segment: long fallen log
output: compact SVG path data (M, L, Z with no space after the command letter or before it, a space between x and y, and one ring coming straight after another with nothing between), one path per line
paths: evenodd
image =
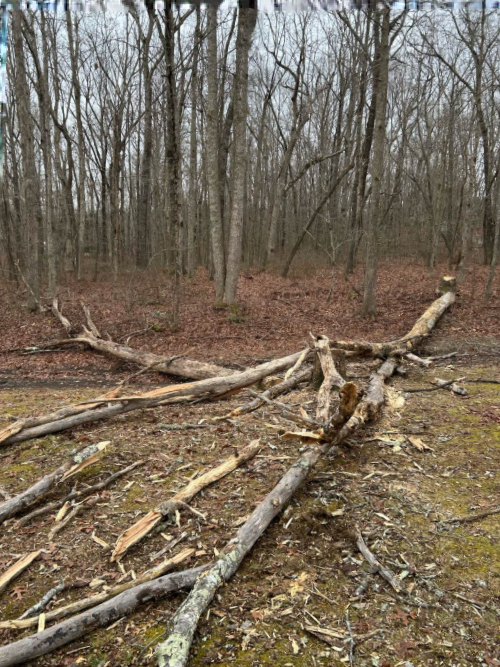
M50 622L56 620L82 612L87 609L96 608L104 602L124 592L164 575L178 565L191 558L196 551L193 549L185 549L177 554L145 572L137 579L126 583L120 584L102 592L76 601L62 607L57 608L46 613L45 618L46 622ZM23 617L13 620L0 622L0 629L16 629L20 630L38 626L38 618L28 617Z
M83 470L93 463L98 460L98 455L105 447L108 443L101 442L95 445L91 445L72 457L55 471L46 475L36 483L23 492L11 498L0 505L0 524L12 517L21 512L37 500L46 494L60 482L72 475Z
M429 336L439 320L443 315L456 301L456 296L451 283L445 283L450 285L450 291L446 292L432 303L417 321L410 331L403 337L388 342L374 343L363 341L332 341L331 347L357 353L362 356L385 357L395 354L404 354L413 350L417 347Z
M198 381L166 386L143 394L116 398L107 395L64 409L68 412L75 411L75 413L59 418L58 413L41 416L22 421L21 427L16 428L16 422L0 433L0 444L8 445L68 429L84 423L90 423L142 408L147 408L163 404L169 401L198 397L212 399L250 386L266 376L283 371L294 365L303 352L297 353L265 363L253 368L227 376L206 379ZM38 425L32 426L33 421Z
M73 337L74 330L69 321L60 311L57 300L53 300L52 311L71 338L58 342L59 344L70 343L82 343L97 351L116 358L148 368L152 367L156 371L167 374L196 380L231 375L234 371L214 364L202 362L186 358L181 355L177 355L170 357L162 356L149 352L135 349L107 340L102 339L90 316L90 311L83 303L82 305L89 328L83 327L83 332Z
M16 665L24 665L29 661L53 651L85 635L100 627L108 625L121 618L134 612L140 605L163 598L169 593L193 586L197 578L208 566L200 566L196 568L176 573L169 574L133 587L99 605L43 631L7 645L0 647L0 667L12 667Z
M276 516L284 509L294 494L298 490L320 458L349 437L367 421L376 415L384 401L383 385L385 381L393 372L397 365L395 361L386 361L371 378L365 396L357 407L354 414L331 441L311 448L291 467L274 488L257 507L223 551L213 566L201 575L185 602L180 606L173 619L171 633L165 642L159 644L157 651L159 667L183 667L187 664L190 648L199 619L211 602L218 588L232 577L245 557Z
M223 463L190 482L187 486L180 490L168 501L155 510L150 511L143 517L119 536L111 557L111 562L121 559L131 547L143 539L162 521L165 516L169 516L187 503L204 488L227 475L255 456L260 449L260 441L256 440L236 453L238 454L226 459Z

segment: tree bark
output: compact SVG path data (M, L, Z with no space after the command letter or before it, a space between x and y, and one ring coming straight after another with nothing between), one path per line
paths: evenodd
M104 627L125 616L134 612L140 605L163 598L169 593L193 586L200 574L207 566L202 566L177 573L166 575L152 581L148 581L132 588L93 608L43 631L7 645L0 648L0 667L12 667L16 665L25 665L28 661L51 652L87 634L100 627Z
M375 13L375 20L380 22L380 38L376 47L377 51L375 59L376 76L374 78L376 101L372 171L372 202L369 222L366 226L366 254L362 314L366 316L373 316L377 315L376 300L376 288L378 268L378 231L382 218L382 181L384 169L384 154L386 138L387 95L388 89L390 51L390 7L385 7Z
M241 262L243 231L243 216L244 194L247 158L246 131L248 108L248 69L249 53L252 35L257 21L257 9L240 8L238 19L238 32L236 46L236 70L234 82L234 130L233 145L234 165L232 177L233 181L228 250L224 294L224 302L229 305L236 303L237 299L237 287Z
M218 158L219 152L218 93L217 58L217 15L220 2L209 3L207 10L207 83L208 87L207 100L207 169L208 195L210 214L210 235L216 290L216 302L222 302L224 295L225 273L225 264L224 241L222 221L220 193L219 164Z

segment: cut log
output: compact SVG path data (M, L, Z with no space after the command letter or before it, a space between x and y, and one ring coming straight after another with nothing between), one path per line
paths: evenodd
M434 385L439 388L444 388L449 390L458 395L467 396L468 394L467 390L459 385L455 382L450 382L439 378L435 378L433 382Z
M456 278L448 275L447 275L442 278L440 283L437 289L437 293L440 295L444 295L448 292L456 293L457 285Z
M0 648L0 667L12 667L16 665L24 665L35 658L51 652L79 638L100 627L106 626L125 616L134 612L140 605L163 598L169 593L185 588L192 587L200 574L208 566L202 566L188 570L171 574L137 585L101 604L41 632L4 646ZM48 619L50 612L45 615Z
M45 614L47 622L58 620L97 606L110 599L124 592L132 589L142 584L156 579L192 557L195 552L195 549L184 549L184 550L145 572L135 580L122 584L116 586L101 593L78 600L67 605L50 611ZM0 622L0 629L26 629L32 627L36 627L38 622L37 618L32 618L31 613L29 618L22 618L10 621L4 621Z
M137 461L129 466L109 476L108 478L89 487L86 487L78 491L74 490L59 500L37 509L20 519L16 523L16 527L20 527L36 517L53 511L61 507L67 502L90 495L102 490L121 477L132 471L136 468L144 464L144 461Z
M132 546L136 544L152 531L165 516L169 517L207 486L221 479L255 456L261 448L257 439L215 468L195 479L177 493L167 502L162 504L158 509L148 512L145 516L124 532L119 537L111 557L112 562L121 559Z
M108 443L103 442L88 447L70 459L56 470L44 477L25 491L11 498L0 505L0 524L11 517L21 512L34 502L47 493L60 482L68 478L71 474L76 474L99 459L99 452L103 451Z
M355 413L337 434L333 441L309 449L289 470L273 489L257 507L235 536L229 543L213 566L201 575L185 602L180 607L173 618L171 633L165 642L159 644L157 651L159 667L183 667L187 664L190 648L199 619L212 600L218 588L232 577L247 554L275 517L281 512L304 481L321 456L332 451L333 447L349 437L369 419L374 418L384 401L383 384L392 373L397 365L395 361L386 361L371 378L365 396L356 409Z
M264 377L287 369L295 363L303 352L300 352L262 364L252 369L226 376L168 386L138 395L115 398L108 396L92 399L85 403L70 407L55 413L21 421L16 428L17 422L0 433L0 442L4 445L12 444L75 427L83 423L89 423L139 409L161 405L173 400L197 397L207 399L220 397L230 392L238 391L253 384ZM69 416L58 417L62 412ZM104 403L109 403L104 407L99 407Z
M416 364L426 368L430 368L433 364L433 360L429 358L428 359L424 359L412 353L408 353L404 356L410 361L411 361Z
M37 550L21 558L9 568L4 574L0 576L0 595L5 590L12 580L16 578L26 570L29 566L40 554L42 550Z

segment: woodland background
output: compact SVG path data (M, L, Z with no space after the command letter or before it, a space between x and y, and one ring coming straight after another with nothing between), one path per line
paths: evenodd
M378 262L426 264L432 273L438 261L446 261L462 281L468 266L477 263L489 266L482 292L490 300L499 245L500 161L500 22L498 12L486 8L411 12L380 8L334 12L266 13L224 5L178 6L168 2L158 13L132 6L127 13L97 13L11 11L8 37L4 172L0 195L0 267L4 281L18 283L26 292L29 307L34 311L73 274L79 281L129 275L128 281L140 281L144 272L160 271L172 294L171 327L178 327L183 278L203 266L215 281L215 303L237 304L239 274L257 269L286 274L298 259L303 276L317 268L338 267L348 277L360 264L364 271L361 311L366 315L375 315Z

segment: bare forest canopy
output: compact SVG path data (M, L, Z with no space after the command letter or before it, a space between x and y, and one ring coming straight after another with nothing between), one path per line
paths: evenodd
M446 258L462 279L467 262L481 261L492 267L486 295L490 297L499 244L500 162L500 14L487 8L420 12L374 9L268 14L214 3L206 7L167 4L156 14L138 6L124 13L41 12L14 10L9 13L3 178L0 190L0 269L4 278L24 284L32 309L54 296L58 285L69 270L84 280L104 271L166 269L173 278L174 312L183 275L191 276L198 265L208 268L215 281L217 301L235 304L241 267L273 268L287 274L296 256L309 264L342 265L349 274L358 261L364 264L363 313L374 314L378 260L402 257L425 262L432 270L437 260Z

